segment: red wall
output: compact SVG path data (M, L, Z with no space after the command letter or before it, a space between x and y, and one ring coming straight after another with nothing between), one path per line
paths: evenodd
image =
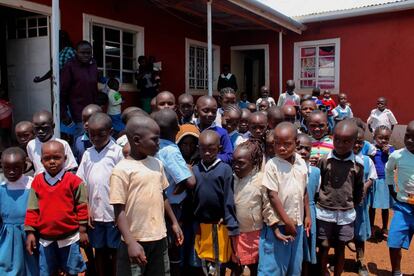
M401 12L361 17L349 19L310 24L306 24L308 28L301 36L290 33L284 39L284 67L283 71L285 81L293 77L293 43L299 41L305 41L334 38L340 38L340 91L347 93L355 115L364 119L368 117L371 109L375 107L377 97L382 96L388 98L388 106L395 114L400 124L405 124L414 118L410 101L413 97L411 82L414 77L413 69L414 61L414 10Z

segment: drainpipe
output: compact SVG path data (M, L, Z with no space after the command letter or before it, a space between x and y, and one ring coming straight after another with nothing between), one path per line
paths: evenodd
M213 73L212 66L212 13L211 9L212 1L213 0L207 0L207 39L208 49L207 53L208 65L208 75L207 73L208 81L208 95L211 96L213 95L213 86L212 88L213 81L212 83L213 78L212 73Z
M279 33L279 94L280 96L283 92L283 73L282 75L283 67L282 69L283 63L283 47L282 49L283 41L283 34L281 30Z
M60 79L59 56L59 41L60 19L60 15L59 0L52 0L52 15L51 30L52 60L52 88L53 96L52 100L53 104L52 108L53 112L53 117L55 125L54 133L56 137L60 137Z

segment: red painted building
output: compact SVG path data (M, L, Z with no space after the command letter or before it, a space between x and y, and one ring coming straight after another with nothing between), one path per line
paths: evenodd
M343 92L347 93L355 115L366 119L370 111L375 105L377 96L386 96L389 100L389 106L394 112L400 124L405 124L414 117L409 112L411 94L409 84L412 77L411 68L414 63L414 6L396 3L332 13L319 14L294 20L253 0L215 0L213 4L213 79L215 88L221 65L230 63L232 73L237 76L240 92L246 92L252 99L257 97L260 85L268 85L276 99L282 90L280 84L289 79L295 79L299 93L307 93L314 85L331 89L334 93ZM176 95L183 93L202 94L207 92L207 41L205 1L124 0L120 1L108 0L60 1L61 19L61 29L66 30L74 43L84 38L94 43L94 54L102 75L115 74L123 79L122 91L127 105L137 104L140 98L135 86L133 75L138 66L136 60L139 55L154 56L161 67L162 89L171 91ZM7 89L10 97L18 107L22 96L12 96L16 87L11 71L13 46L19 39L28 43L42 39L43 17L48 20L51 13L51 0L0 0L0 12L8 25L0 49L9 49L1 59L2 79L7 79L7 84L2 83ZM37 72L25 72L25 81L29 83ZM33 101L33 94L18 92L24 95L26 103ZM28 86L22 89L34 91L41 88ZM14 120L22 119L30 115L28 111ZM29 63L22 70L33 67ZM42 68L46 70L48 61ZM31 64L40 64L35 60ZM38 18L34 24L33 18Z

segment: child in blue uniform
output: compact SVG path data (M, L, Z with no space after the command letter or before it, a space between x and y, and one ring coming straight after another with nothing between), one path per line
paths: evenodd
M374 139L377 150L375 156L373 156L373 160L377 171L378 179L374 182L371 195L370 210L370 219L371 227L374 227L375 215L375 209L382 209L382 227L381 234L382 238L388 238L388 231L387 231L389 215L389 210L392 206L392 198L390 197L389 188L385 183L385 165L388 160L389 155L394 151L394 147L389 144L390 137L392 132L387 126L379 126L374 133ZM374 235L375 233L371 233Z
M30 255L25 249L25 245L26 235L24 229L24 223L27 205L32 179L31 177L23 175L26 164L26 154L22 149L16 147L6 149L2 154L1 162L5 178L0 186L0 215L1 219L0 238L0 275L9 275L26 276L39 275L39 270L37 261L34 255Z
M359 127L357 139L354 146L354 154L362 159L364 167L364 175L363 180L364 182L363 199L361 203L355 206L356 216L354 227L354 238L356 250L357 259L358 275L368 275L368 271L364 261L365 243L371 235L371 227L369 219L369 209L368 200L367 196L370 190L373 183L377 178L377 175L374 163L368 156L362 154L362 150L364 143L364 130Z
M316 247L316 220L315 197L318 191L321 179L320 175L320 171L317 167L309 165L310 153L311 153L312 145L311 138L307 135L302 133L298 135L298 141L296 149L297 153L299 153L308 165L308 178L307 189L309 200L310 215L312 221L310 230L305 237L304 242L304 253L303 274L308 275L308 263L313 264L317 264Z

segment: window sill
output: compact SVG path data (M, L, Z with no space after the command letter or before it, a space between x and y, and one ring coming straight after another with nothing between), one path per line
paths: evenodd
M187 93L194 96L199 96L208 95L208 90L191 89L189 89L188 88ZM218 96L218 91L214 90L213 91L213 96Z
M312 94L312 90L314 90L310 88L308 89L295 89L295 92L298 94L303 95L308 94ZM339 94L339 89L335 89L337 88L334 89L330 89L331 94L335 94L333 95ZM321 96L322 94L324 90L325 89L321 89Z

